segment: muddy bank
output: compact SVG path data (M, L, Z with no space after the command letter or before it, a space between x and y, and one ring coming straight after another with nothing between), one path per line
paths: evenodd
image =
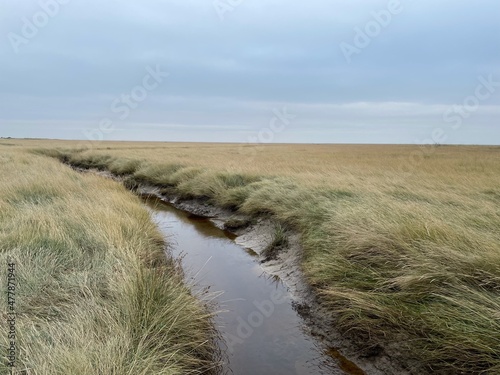
M300 243L300 235L290 231L285 231L286 245L282 246L270 257L267 251L275 236L275 229L279 224L271 218L263 217L253 217L212 205L205 199L183 199L173 189L139 184L130 184L126 176L118 177L106 171L89 170L95 173L125 183L127 187L144 197L154 197L170 204L177 209L208 219L217 227L232 232L235 236L235 242L242 247L254 251L260 262L260 266L270 277L274 276L282 280L292 297L294 306L306 323L306 328L310 335L320 339L324 348L336 361L339 367L347 374L369 374L378 375L386 374L391 375L412 373L392 361L389 354L397 349L379 349L369 352L360 350L356 347L336 329L336 317L322 306L314 292L304 278L300 267L302 250ZM78 168L79 171L90 171Z
M276 276L270 276L262 270L256 252L235 243L235 235L214 225L209 219L180 210L160 199L148 195L144 200L155 222L169 243L168 252L181 265L184 272L184 278L194 294L204 301L209 301L209 308L217 312L212 319L218 333L216 343L222 355L221 364L218 375L234 374L243 375L265 374L282 375L338 375L363 373L359 368L353 366L358 372L345 371L339 364L345 365L347 359L335 357L325 350L319 339L313 337L304 329L305 323L296 310L291 296L286 285Z

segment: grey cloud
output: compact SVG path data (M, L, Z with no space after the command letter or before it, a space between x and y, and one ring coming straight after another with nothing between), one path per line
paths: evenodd
M184 124L186 141L192 139L193 127L214 126L235 127L226 129L223 137L237 141L246 136L240 127L258 129L266 123L268 114L276 105L288 105L301 115L294 128L280 136L285 141L314 141L314 134L342 134L346 141L375 133L389 142L411 142L425 126L415 129L414 123L438 126L442 120L440 111L474 93L478 76L493 74L500 80L500 51L498 47L500 3L490 0L474 3L446 0L441 2L401 0L404 10L348 65L339 47L340 42L352 42L355 27L362 27L373 18L372 12L387 8L387 1L341 1L313 0L306 3L281 0L267 1L244 1L221 22L210 1L193 0L126 2L71 1L16 55L9 44L7 32L20 32L23 17L31 17L39 8L38 1L6 2L0 20L0 131L15 134L25 134L13 125L31 123L31 131L53 137L60 131L66 137L81 137L81 132L68 128L62 130L60 121L90 128L102 118L110 115L110 102L141 82L146 67L158 64L171 73L170 77L135 110L124 123L143 124L143 139L175 131L179 138ZM475 113L468 121L484 126L483 136L473 137L486 143L498 138L499 130L488 126L498 121L498 110ZM500 105L498 91L482 107ZM454 136L466 143L471 137L458 132ZM177 124L174 126L148 128L149 124ZM397 136L383 124L397 127ZM37 121L46 125L34 129ZM48 125L51 120L55 124L52 131Z

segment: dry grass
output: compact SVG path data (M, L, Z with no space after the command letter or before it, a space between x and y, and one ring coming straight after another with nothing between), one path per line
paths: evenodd
M304 246L303 270L325 304L338 316L342 327L373 349L380 344L397 347L403 359L412 358L433 373L500 374L500 189L500 147L449 146L420 148L416 146L295 145L244 146L225 144L107 143L94 145L94 150L74 153L62 150L74 148L76 144L66 143L43 144L34 141L19 144L25 147L59 147L61 151L43 151L53 156L70 159L73 164L127 173L131 183L143 182L173 186L184 196L206 196L215 203L256 215L271 214L283 223L301 232Z
M15 147L0 145L0 226L1 290L6 291L7 257L16 263L17 283L16 299L18 360L16 374L121 374L197 374L212 366L212 327L205 309L184 284L176 266L165 257L163 239L140 200L117 183L92 175L81 175L55 160L33 155ZM7 330L1 329L0 346L7 349ZM2 350L0 373L8 373L5 360L6 350ZM7 304L3 296L1 311L4 318Z

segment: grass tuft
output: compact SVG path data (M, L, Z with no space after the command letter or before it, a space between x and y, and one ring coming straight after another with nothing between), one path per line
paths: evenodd
M279 223L275 226L271 243L263 250L262 255L268 260L275 259L280 251L284 248L289 244L287 235L286 230L283 225Z

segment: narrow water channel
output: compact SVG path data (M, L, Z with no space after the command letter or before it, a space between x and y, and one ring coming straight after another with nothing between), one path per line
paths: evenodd
M293 307L291 296L281 281L264 273L254 253L237 245L232 234L219 229L208 219L197 217L176 209L158 199L149 198L144 200L149 207L155 220L165 235L174 257L180 260L185 271L186 279L197 293L205 288L214 293L214 299L220 311L215 318L216 325L221 334L219 345L225 356L221 374L248 375L262 374L285 375L359 374L363 372L348 370L349 365L337 357L329 355L316 339L308 335L303 321Z

